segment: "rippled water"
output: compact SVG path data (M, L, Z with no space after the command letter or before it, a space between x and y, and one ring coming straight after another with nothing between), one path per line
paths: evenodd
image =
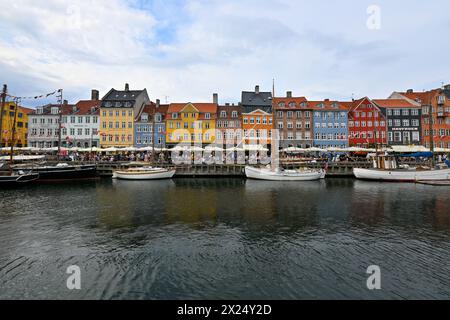
M450 298L450 188L419 185L364 182L350 179L335 179L318 182L288 183L246 181L239 179L180 179L171 181L137 182L109 181L68 185L29 187L18 190L0 191L0 298L65 299L345 299L355 298L374 299ZM366 286L367 266L380 265L382 272L382 291L369 291ZM71 265L81 266L82 291L69 291L66 286L66 268Z

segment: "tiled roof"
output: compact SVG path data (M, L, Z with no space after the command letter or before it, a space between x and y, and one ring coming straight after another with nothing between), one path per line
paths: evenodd
M99 100L81 100L75 105L77 109L77 112L72 109L70 114L83 115L98 115L99 113L99 109L101 105L101 101ZM93 112L92 108L95 108L95 111Z
M273 104L275 109L280 110L289 109L300 108L302 103L306 103L307 101L306 97L276 97L274 98L273 99ZM293 103L295 103L295 107L292 107L289 105ZM284 106L280 106L280 103L284 103Z
M420 108L420 106L415 105L408 101L409 100L401 99L377 99L373 100L378 106L386 108Z

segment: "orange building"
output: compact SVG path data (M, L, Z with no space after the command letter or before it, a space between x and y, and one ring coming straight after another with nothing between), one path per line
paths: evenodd
M257 109L248 113L243 113L242 116L243 140L245 145L256 145L258 144L265 145L269 148L271 144L272 133L272 129L274 129L273 122L273 115L264 111L260 109Z

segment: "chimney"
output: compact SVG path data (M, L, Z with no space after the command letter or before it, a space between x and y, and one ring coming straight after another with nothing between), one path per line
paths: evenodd
M68 105L68 100L63 100L63 105L66 105L64 106Z
M129 91L129 85L127 82L125 85L125 91Z
M91 100L98 101L99 99L99 91L94 89L91 92Z
M157 110L160 106L160 99L156 99L156 108Z
M292 98L292 91L287 91L286 96L288 98Z
M218 104L218 95L219 94L215 93L213 95L213 102L214 104Z
M407 93L412 93L415 91L413 89L409 89L408 88Z
M258 94L260 93L260 87L261 86L257 85L255 87L255 93Z
M328 102L331 100L329 99L328 98L323 101Z

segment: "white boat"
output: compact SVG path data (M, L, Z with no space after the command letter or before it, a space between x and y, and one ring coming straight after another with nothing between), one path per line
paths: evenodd
M353 171L356 178L361 179L368 180L408 182L425 181L441 181L450 180L450 168L448 169L419 170L417 169L395 169L391 170L377 169L369 169L355 168Z
M406 182L429 181L443 181L450 180L450 168L440 169L420 168L398 168L395 157L389 156L379 156L374 159L374 168L369 169L361 168L354 168L353 172L356 178L366 180L388 181L395 182Z
M247 178L252 179L274 181L311 181L323 179L325 176L325 171L323 170L318 171L310 170L301 171L293 170L279 170L273 171L269 169L264 168L262 169L246 166L245 171Z
M177 170L170 170L162 168L144 167L139 168L131 168L127 170L118 170L113 172L113 179L130 180L151 180L168 179L172 178L175 174Z

